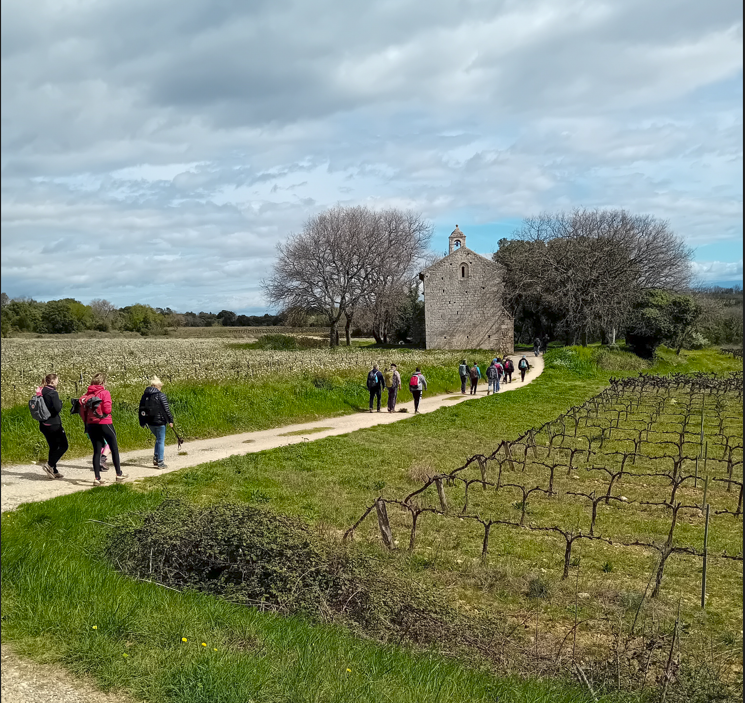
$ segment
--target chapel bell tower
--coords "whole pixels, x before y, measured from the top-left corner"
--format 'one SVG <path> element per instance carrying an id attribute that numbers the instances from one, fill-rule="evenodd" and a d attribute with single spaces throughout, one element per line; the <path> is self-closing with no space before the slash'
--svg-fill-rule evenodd
<path id="1" fill-rule="evenodd" d="M 449 237 L 449 254 L 451 254 L 458 249 L 465 247 L 465 237 L 464 233 L 460 230 L 457 224 L 456 224 L 455 228 Z"/>

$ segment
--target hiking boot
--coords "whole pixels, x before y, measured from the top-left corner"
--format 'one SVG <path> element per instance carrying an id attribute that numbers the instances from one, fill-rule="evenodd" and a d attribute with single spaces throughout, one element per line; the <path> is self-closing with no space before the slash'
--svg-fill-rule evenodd
<path id="1" fill-rule="evenodd" d="M 100 479 L 94 479 L 93 483 L 94 487 L 97 486 L 101 486 L 105 484 L 105 482 L 103 478 L 98 478 Z"/>
<path id="2" fill-rule="evenodd" d="M 42 464 L 42 468 L 48 476 L 48 478 L 53 480 L 54 478 L 54 469 L 47 463 Z"/>
<path id="3" fill-rule="evenodd" d="M 373 413 L 373 409 L 371 407 L 369 410 L 369 413 Z"/>
<path id="4" fill-rule="evenodd" d="M 159 464 L 159 462 L 157 458 L 155 456 L 153 459 L 153 466 L 157 468 L 158 468 Z"/>
<path id="5" fill-rule="evenodd" d="M 56 479 L 61 479 L 65 477 L 60 473 L 57 471 L 53 474 L 53 478 Z"/>
<path id="6" fill-rule="evenodd" d="M 162 469 L 164 469 L 168 468 L 167 464 L 163 463 L 165 462 L 160 462 L 157 466 L 157 468 Z"/>
<path id="7" fill-rule="evenodd" d="M 118 483 L 122 483 L 129 476 L 126 474 L 122 473 L 121 475 L 117 475 L 116 478 L 116 482 Z"/>

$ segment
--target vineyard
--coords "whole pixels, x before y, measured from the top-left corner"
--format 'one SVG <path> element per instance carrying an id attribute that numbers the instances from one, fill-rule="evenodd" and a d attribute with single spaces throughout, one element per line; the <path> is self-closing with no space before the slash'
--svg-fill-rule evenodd
<path id="1" fill-rule="evenodd" d="M 640 601 L 627 618 L 625 638 L 615 629 L 617 676 L 644 685 L 656 675 L 663 686 L 673 677 L 673 650 L 685 627 L 688 651 L 696 648 L 692 612 L 711 606 L 706 574 L 722 579 L 715 601 L 720 608 L 729 599 L 741 619 L 742 540 L 743 484 L 742 372 L 723 378 L 708 374 L 659 376 L 613 379 L 604 391 L 539 427 L 531 428 L 513 441 L 502 441 L 490 455 L 474 455 L 452 471 L 424 475 L 420 487 L 401 497 L 377 497 L 344 535 L 347 540 L 365 528 L 367 539 L 375 539 L 370 516 L 386 548 L 395 550 L 400 542 L 411 554 L 421 549 L 420 541 L 465 555 L 477 552 L 482 563 L 493 553 L 500 560 L 512 553 L 540 568 L 547 554 L 554 554 L 565 582 L 587 557 L 586 579 L 593 579 L 592 572 L 614 572 L 614 582 L 641 591 Z M 547 637 L 554 649 L 536 665 L 550 667 L 560 661 L 566 645 L 583 628 L 601 632 L 609 617 L 599 611 L 577 620 L 577 608 L 565 632 Z M 666 597 L 679 604 L 673 631 L 650 639 L 655 609 L 648 618 L 644 603 Z M 665 571 L 677 560 L 675 588 L 666 593 Z M 689 620 L 684 624 L 680 615 L 680 603 L 686 606 Z M 489 656 L 500 657 L 497 642 Z"/>
<path id="2" fill-rule="evenodd" d="M 294 352 L 247 350 L 225 339 L 99 339 L 67 340 L 3 339 L 0 372 L 3 408 L 24 403 L 46 373 L 55 372 L 60 376 L 60 395 L 80 395 L 95 372 L 103 370 L 108 374 L 108 387 L 146 384 L 154 373 L 169 384 L 177 382 L 250 382 L 254 379 L 303 374 L 337 374 L 343 371 L 361 371 L 376 363 L 394 363 L 407 368 L 418 363 L 423 357 L 431 365 L 457 365 L 459 358 L 455 352 L 396 350 L 366 350 L 355 347 L 348 348 L 303 350 L 301 354 Z"/>

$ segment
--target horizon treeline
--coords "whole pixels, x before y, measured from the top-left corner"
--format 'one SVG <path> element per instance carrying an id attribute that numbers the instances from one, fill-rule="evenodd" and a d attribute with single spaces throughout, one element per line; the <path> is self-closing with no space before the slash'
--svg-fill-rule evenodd
<path id="1" fill-rule="evenodd" d="M 223 309 L 218 313 L 189 311 L 180 313 L 168 308 L 153 307 L 145 304 L 136 304 L 119 308 L 105 299 L 96 299 L 87 305 L 73 298 L 67 298 L 43 302 L 27 297 L 10 298 L 6 293 L 2 293 L 0 303 L 0 317 L 3 338 L 15 332 L 50 334 L 67 334 L 89 330 L 103 332 L 117 331 L 138 333 L 144 336 L 164 334 L 166 329 L 180 327 L 239 326 L 243 327 L 278 326 L 286 324 L 285 315 L 246 315 Z M 312 317 L 305 320 L 308 326 L 315 325 Z"/>

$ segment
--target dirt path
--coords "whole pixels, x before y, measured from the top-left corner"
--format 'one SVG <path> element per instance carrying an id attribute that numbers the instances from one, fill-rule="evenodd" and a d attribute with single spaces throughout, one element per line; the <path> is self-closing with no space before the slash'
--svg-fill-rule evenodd
<path id="1" fill-rule="evenodd" d="M 397 409 L 405 412 L 387 413 L 384 406 L 381 413 L 360 413 L 271 429 L 202 440 L 189 441 L 182 446 L 181 455 L 177 455 L 175 447 L 166 447 L 167 469 L 159 470 L 152 465 L 152 449 L 143 449 L 121 453 L 123 469 L 129 481 L 221 459 L 346 433 L 372 426 L 401 421 L 413 416 L 413 400 L 397 404 Z M 32 464 L 7 466 L 0 470 L 2 490 L 2 511 L 10 510 L 25 502 L 33 502 L 92 488 L 93 477 L 90 457 L 59 461 L 58 468 L 65 478 L 53 481 L 49 479 L 39 465 Z M 425 393 L 420 405 L 420 414 L 427 414 L 440 408 L 486 396 L 487 385 L 485 379 L 480 382 L 476 396 L 455 393 L 429 397 Z M 503 384 L 500 393 L 516 390 L 536 379 L 544 369 L 543 358 L 530 356 L 531 367 L 524 382 L 519 381 L 519 371 L 514 372 L 516 377 L 511 384 Z M 102 475 L 107 483 L 115 481 L 112 469 Z M 514 356 L 515 367 L 519 356 Z"/>
<path id="2" fill-rule="evenodd" d="M 131 703 L 131 699 L 120 695 L 108 694 L 99 691 L 89 682 L 73 678 L 58 666 L 50 664 L 41 664 L 19 657 L 6 645 L 2 645 L 2 662 L 1 695 L 3 703 Z"/>

